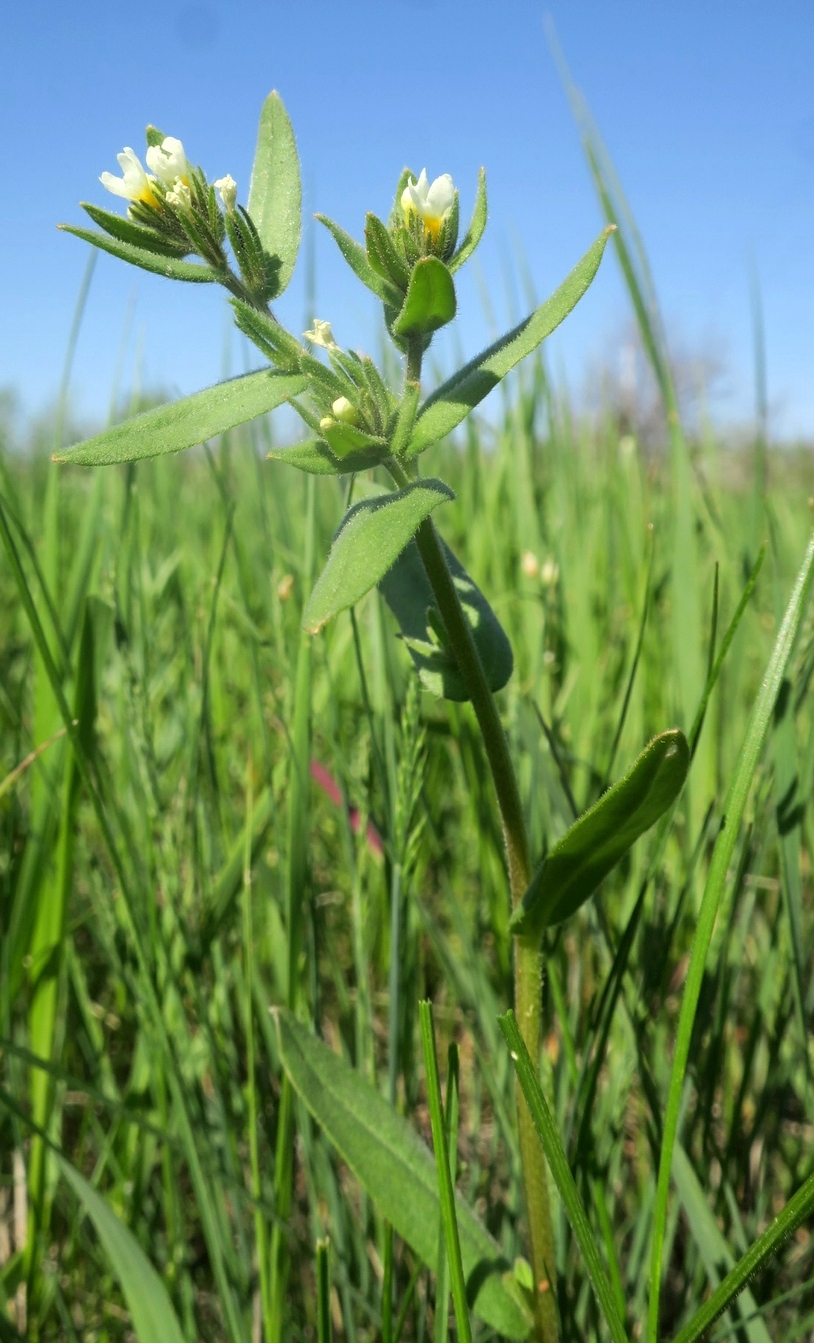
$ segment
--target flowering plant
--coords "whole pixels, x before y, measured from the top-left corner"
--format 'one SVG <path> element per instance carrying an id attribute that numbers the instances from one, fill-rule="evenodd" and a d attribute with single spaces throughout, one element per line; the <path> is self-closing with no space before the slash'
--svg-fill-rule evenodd
<path id="1" fill-rule="evenodd" d="M 546 928 L 573 915 L 635 841 L 673 803 L 689 765 L 687 741 L 675 730 L 652 741 L 627 775 L 575 824 L 533 870 L 518 786 L 495 697 L 513 674 L 512 648 L 489 602 L 437 533 L 432 514 L 455 496 L 444 480 L 419 474 L 419 457 L 455 430 L 498 383 L 560 324 L 588 289 L 599 267 L 611 228 L 605 229 L 549 299 L 422 399 L 423 357 L 436 331 L 453 320 L 457 312 L 456 273 L 478 247 L 487 221 L 486 175 L 480 171 L 471 222 L 459 242 L 459 195 L 449 174 L 401 173 L 387 222 L 369 212 L 362 245 L 333 220 L 318 215 L 356 276 L 382 303 L 386 330 L 403 359 L 403 379 L 395 388 L 372 359 L 338 344 L 329 321 L 317 319 L 302 339 L 286 329 L 269 306 L 284 292 L 294 270 L 300 242 L 301 182 L 294 132 L 279 96 L 273 92 L 263 106 L 247 204 L 238 203 L 238 185 L 228 173 L 213 181 L 189 162 L 182 141 L 147 127 L 146 170 L 130 147 L 118 156 L 123 175 L 101 174 L 105 189 L 129 203 L 125 217 L 86 203 L 85 210 L 99 230 L 64 225 L 67 231 L 131 264 L 185 282 L 221 284 L 228 292 L 236 324 L 267 360 L 263 368 L 135 417 L 55 456 L 58 461 L 89 465 L 127 462 L 185 449 L 285 404 L 293 405 L 309 432 L 302 442 L 268 456 L 313 477 L 373 474 L 378 490 L 348 509 L 304 608 L 300 669 L 308 683 L 311 635 L 377 587 L 392 611 L 423 686 L 437 696 L 471 702 L 479 724 L 503 823 L 515 938 L 515 1003 L 523 1048 L 536 1060 L 540 1042 L 541 939 Z M 558 1336 L 553 1239 L 539 1116 L 523 1098 L 529 1096 L 517 1050 L 512 1050 L 523 1086 L 519 1109 L 520 1146 L 529 1216 L 531 1264 L 506 1275 L 495 1244 L 470 1213 L 457 1234 L 455 1208 L 434 1123 L 439 1184 L 458 1330 L 466 1338 L 469 1306 L 502 1335 L 521 1338 L 531 1329 L 549 1343 Z M 427 1262 L 426 1218 L 411 1219 L 404 1210 L 427 1193 L 409 1184 L 397 1198 L 368 1174 L 360 1117 L 382 1099 L 364 1093 L 317 1050 L 312 1066 L 350 1090 L 345 1148 L 358 1153 L 355 1169 L 392 1224 Z M 296 1019 L 302 1001 L 294 902 L 289 910 L 289 1013 L 279 1015 L 280 1055 L 289 1081 L 331 1135 L 334 1118 L 306 1081 L 301 1059 L 313 1048 Z M 269 1255 L 268 1319 L 279 1321 L 285 1294 L 286 1255 L 277 1223 Z M 278 1151 L 285 1152 L 293 1137 L 290 1094 L 281 1103 Z M 291 1163 L 283 1161 L 277 1191 L 279 1217 L 291 1203 Z M 394 1111 L 381 1120 L 396 1146 L 409 1143 Z M 566 1183 L 561 1193 L 571 1215 L 576 1194 Z M 462 1295 L 463 1268 L 470 1277 L 472 1303 Z M 307 739 L 307 722 L 295 726 L 295 742 Z M 558 1181 L 563 1170 L 545 1147 Z M 293 882 L 291 902 L 303 898 Z"/>

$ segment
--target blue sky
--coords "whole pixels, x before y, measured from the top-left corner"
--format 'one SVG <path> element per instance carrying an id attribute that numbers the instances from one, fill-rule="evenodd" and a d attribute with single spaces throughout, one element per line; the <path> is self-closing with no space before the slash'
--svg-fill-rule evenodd
<path id="1" fill-rule="evenodd" d="M 6 194 L 0 229 L 0 384 L 18 389 L 24 411 L 34 414 L 54 397 L 87 248 L 55 230 L 57 220 L 80 222 L 79 199 L 114 205 L 97 181 L 125 143 L 142 152 L 147 121 L 182 139 L 189 155 L 213 177 L 231 171 L 246 199 L 259 107 L 271 87 L 283 95 L 298 136 L 308 212 L 322 209 L 360 237 L 367 208 L 385 214 L 401 166 L 452 173 L 468 213 L 480 163 L 488 173 L 491 224 L 478 257 L 501 324 L 510 320 L 510 260 L 522 252 L 540 298 L 557 284 L 595 236 L 601 221 L 573 121 L 546 41 L 543 18 L 549 11 L 574 77 L 593 109 L 644 236 L 668 328 L 683 349 L 717 349 L 727 364 L 726 384 L 714 407 L 725 421 L 748 420 L 753 402 L 750 267 L 759 273 L 764 303 L 770 398 L 777 435 L 814 434 L 814 5 L 750 0 L 556 0 L 545 6 L 521 0 L 326 0 L 124 4 L 86 0 L 73 7 L 33 0 L 10 8 L 4 20 L 4 76 L 0 89 L 0 175 Z M 243 367 L 244 351 L 231 336 L 221 293 L 160 281 L 103 256 L 97 265 L 76 357 L 72 393 L 86 417 L 105 415 L 123 331 L 127 334 L 124 377 L 184 394 Z M 615 259 L 610 256 L 588 296 L 549 345 L 553 366 L 581 389 L 587 369 L 614 352 L 629 311 Z M 315 241 L 318 316 L 331 319 L 340 342 L 374 351 L 381 333 L 376 305 L 345 270 L 328 235 L 319 229 Z M 461 284 L 459 315 L 448 348 L 474 353 L 491 335 L 475 275 Z M 300 331 L 304 299 L 301 273 L 280 304 L 280 316 Z"/>

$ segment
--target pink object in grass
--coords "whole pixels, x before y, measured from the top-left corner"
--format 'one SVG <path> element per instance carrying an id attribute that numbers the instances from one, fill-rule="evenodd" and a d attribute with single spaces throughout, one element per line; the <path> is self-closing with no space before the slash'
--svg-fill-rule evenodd
<path id="1" fill-rule="evenodd" d="M 338 806 L 342 804 L 342 796 L 341 791 L 332 775 L 318 761 L 311 759 L 311 776 L 332 802 Z M 382 839 L 374 823 L 369 820 L 367 824 L 366 835 L 370 850 L 380 856 L 384 855 L 384 847 Z M 354 833 L 358 833 L 361 825 L 361 818 L 358 808 L 351 807 L 349 814 L 351 828 Z"/>

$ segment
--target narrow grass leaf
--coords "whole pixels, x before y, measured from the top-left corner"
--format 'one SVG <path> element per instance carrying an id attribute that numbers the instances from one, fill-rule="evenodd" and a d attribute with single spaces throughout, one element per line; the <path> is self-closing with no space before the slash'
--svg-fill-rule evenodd
<path id="1" fill-rule="evenodd" d="M 54 461 L 83 465 L 106 465 L 134 461 L 180 451 L 205 442 L 229 429 L 263 415 L 305 390 L 307 383 L 305 377 L 262 370 L 215 385 L 191 396 L 145 412 L 73 447 L 54 453 Z"/>
<path id="2" fill-rule="evenodd" d="M 441 504 L 455 497 L 453 491 L 441 481 L 430 479 L 411 484 L 396 492 L 360 502 L 346 514 L 334 538 L 327 561 L 308 601 L 303 616 L 303 628 L 315 635 L 332 616 L 353 605 L 375 586 L 396 560 L 423 521 Z"/>
<path id="3" fill-rule="evenodd" d="M 705 1303 L 675 1338 L 674 1343 L 693 1343 L 704 1335 L 740 1292 L 744 1290 L 749 1281 L 776 1252 L 803 1222 L 809 1218 L 814 1210 L 814 1175 L 811 1175 L 758 1239 L 754 1243 L 731 1270 Z"/>
<path id="4" fill-rule="evenodd" d="M 628 851 L 635 841 L 660 818 L 675 800 L 683 785 L 689 765 L 689 747 L 683 733 L 676 728 L 655 737 L 641 753 L 625 776 L 569 828 L 544 859 L 511 921 L 512 932 L 524 938 L 539 938 L 544 929 L 569 917 L 591 896 L 604 878 Z"/>
<path id="5" fill-rule="evenodd" d="M 428 1150 L 406 1120 L 353 1069 L 318 1040 L 286 1010 L 275 1012 L 281 1060 L 291 1083 L 325 1133 L 387 1220 L 425 1264 L 437 1263 L 440 1204 L 435 1164 Z M 531 1321 L 512 1281 L 503 1278 L 509 1267 L 499 1247 L 459 1196 L 456 1203 L 463 1266 L 467 1281 L 467 1301 L 476 1315 L 498 1332 L 513 1340 L 527 1337 Z"/>
<path id="6" fill-rule="evenodd" d="M 407 454 L 411 459 L 451 432 L 488 394 L 513 367 L 533 351 L 565 319 L 588 289 L 599 267 L 611 229 L 607 227 L 554 294 L 532 314 L 468 363 L 430 395 L 419 411 Z"/>
<path id="7" fill-rule="evenodd" d="M 510 1011 L 497 1019 L 509 1048 L 514 1067 L 552 1174 L 582 1254 L 602 1314 L 615 1343 L 627 1343 L 626 1333 L 618 1314 L 612 1287 L 604 1268 L 558 1132 L 527 1049 L 520 1032 L 514 1012 Z"/>
<path id="8" fill-rule="evenodd" d="M 442 1225 L 454 1307 L 457 1334 L 463 1343 L 471 1343 L 471 1333 L 453 1183 L 450 1168 L 446 1128 L 442 1106 L 432 1010 L 431 1002 L 423 1001 L 419 1004 L 420 1022 L 434 1152 L 436 1162 Z"/>
<path id="9" fill-rule="evenodd" d="M 704 1192 L 687 1154 L 678 1142 L 674 1150 L 672 1171 L 673 1179 L 708 1277 L 713 1288 L 720 1286 L 722 1271 L 734 1267 L 734 1257 L 707 1202 Z M 758 1316 L 740 1326 L 750 1343 L 772 1343 L 763 1319 Z M 746 1287 L 743 1294 L 744 1316 L 756 1315 L 757 1305 L 750 1291 Z"/>
<path id="10" fill-rule="evenodd" d="M 133 1328 L 139 1343 L 185 1343 L 183 1333 L 164 1284 L 131 1232 L 113 1211 L 109 1204 L 70 1163 L 60 1158 L 59 1163 L 63 1176 L 70 1185 L 93 1223 L 118 1279 L 132 1319 Z"/>
<path id="11" fill-rule="evenodd" d="M 806 605 L 814 564 L 814 540 L 812 536 L 792 593 L 759 692 L 752 709 L 744 740 L 726 799 L 722 820 L 710 865 L 693 943 L 678 1025 L 661 1149 L 651 1249 L 649 1327 L 650 1343 L 657 1340 L 662 1262 L 673 1151 L 676 1140 L 680 1107 L 696 1014 L 710 941 L 753 778 L 771 722 L 777 697 Z"/>

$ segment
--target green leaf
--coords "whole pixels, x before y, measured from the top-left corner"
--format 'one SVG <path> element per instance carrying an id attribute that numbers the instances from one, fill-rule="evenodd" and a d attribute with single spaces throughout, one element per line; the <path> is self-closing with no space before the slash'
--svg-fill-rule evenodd
<path id="1" fill-rule="evenodd" d="M 476 198 L 471 221 L 468 229 L 459 247 L 447 264 L 449 269 L 453 274 L 472 256 L 482 237 L 486 226 L 488 213 L 485 168 L 479 170 Z"/>
<path id="2" fill-rule="evenodd" d="M 81 206 L 95 223 L 114 238 L 157 255 L 176 257 L 183 257 L 192 250 L 187 240 L 179 241 L 164 237 L 143 225 L 123 216 L 111 212 L 87 202 L 80 202 Z"/>
<path id="3" fill-rule="evenodd" d="M 398 623 L 421 680 L 427 689 L 437 696 L 460 702 L 470 698 L 453 654 L 431 638 L 431 630 L 443 623 L 415 541 L 411 541 L 379 583 L 379 588 Z M 442 549 L 466 617 L 469 622 L 490 689 L 495 693 L 506 685 L 513 671 L 513 656 L 510 642 L 486 598 L 453 553 L 442 540 Z"/>
<path id="4" fill-rule="evenodd" d="M 93 1223 L 100 1241 L 108 1256 L 120 1284 L 132 1321 L 133 1329 L 140 1343 L 184 1343 L 184 1337 L 164 1283 L 129 1229 L 116 1215 L 108 1203 L 71 1164 L 60 1158 L 59 1163 L 61 1171 Z"/>
<path id="5" fill-rule="evenodd" d="M 520 1033 L 514 1012 L 510 1011 L 497 1019 L 510 1050 L 516 1073 L 550 1169 L 584 1259 L 593 1288 L 614 1343 L 627 1343 L 625 1330 L 617 1310 L 614 1295 L 595 1242 L 595 1238 L 578 1192 L 560 1136 L 540 1085 L 536 1070 Z"/>
<path id="6" fill-rule="evenodd" d="M 59 229 L 75 236 L 120 259 L 156 274 L 177 280 L 201 283 L 211 283 L 219 280 L 219 276 L 210 266 L 158 255 L 133 244 L 115 239 L 104 233 L 60 223 Z"/>
<path id="7" fill-rule="evenodd" d="M 546 302 L 516 327 L 468 363 L 427 398 L 419 413 L 407 456 L 414 457 L 451 432 L 515 365 L 529 354 L 564 320 L 587 290 L 599 267 L 611 229 L 607 227 L 562 284 Z"/>
<path id="8" fill-rule="evenodd" d="M 429 1151 L 405 1119 L 357 1072 L 308 1032 L 287 1010 L 275 1011 L 281 1061 L 296 1092 L 387 1220 L 425 1264 L 437 1264 L 440 1205 L 435 1165 Z M 511 1339 L 526 1338 L 531 1323 L 515 1287 L 502 1277 L 509 1267 L 499 1247 L 457 1194 L 456 1208 L 468 1300 L 475 1314 L 500 1334 Z"/>
<path id="9" fill-rule="evenodd" d="M 303 628 L 315 634 L 333 616 L 354 604 L 378 583 L 397 558 L 421 524 L 438 505 L 455 497 L 453 491 L 440 480 L 429 479 L 411 484 L 396 492 L 359 502 L 346 514 L 334 538 L 326 564 L 308 600 L 303 616 Z"/>
<path id="10" fill-rule="evenodd" d="M 641 835 L 654 824 L 678 796 L 689 768 L 689 748 L 684 733 L 673 728 L 654 738 L 638 757 L 627 774 L 603 795 L 598 802 L 576 821 L 549 852 L 534 877 L 510 924 L 514 933 L 525 938 L 538 939 L 545 928 L 569 917 L 592 895 L 601 882 Z"/>
<path id="11" fill-rule="evenodd" d="M 354 473 L 369 469 L 379 464 L 381 457 L 381 453 L 351 453 L 342 458 L 336 457 L 322 438 L 312 438 L 285 449 L 273 449 L 268 452 L 268 458 L 297 468 L 310 474 L 321 475 L 337 475 Z"/>
<path id="12" fill-rule="evenodd" d="M 299 160 L 292 126 L 279 94 L 274 90 L 265 100 L 261 112 L 248 201 L 248 212 L 256 228 L 266 255 L 279 266 L 269 297 L 276 298 L 286 289 L 294 270 L 300 243 L 302 198 Z"/>
<path id="13" fill-rule="evenodd" d="M 446 265 L 436 257 L 427 257 L 417 262 L 412 272 L 403 305 L 393 325 L 394 334 L 403 338 L 412 335 L 421 335 L 431 333 L 450 322 L 455 316 L 457 303 L 454 285 L 451 275 Z"/>
<path id="14" fill-rule="evenodd" d="M 394 284 L 402 291 L 406 291 L 410 279 L 408 268 L 395 249 L 391 235 L 384 225 L 374 213 L 368 213 L 366 217 L 366 226 L 365 231 L 367 256 L 371 266 L 382 278 Z"/>
<path id="15" fill-rule="evenodd" d="M 350 455 L 362 452 L 377 454 L 379 460 L 387 454 L 387 444 L 384 439 L 367 433 L 355 426 L 336 420 L 331 426 L 326 425 L 322 430 L 324 436 L 334 454 L 343 459 Z"/>
<path id="16" fill-rule="evenodd" d="M 378 274 L 371 265 L 366 250 L 337 224 L 323 214 L 316 214 L 316 218 L 331 232 L 343 256 L 359 279 L 381 300 L 398 311 L 402 307 L 403 295 L 398 288 Z"/>
<path id="17" fill-rule="evenodd" d="M 145 412 L 74 447 L 53 454 L 54 461 L 84 465 L 107 465 L 142 459 L 179 451 L 204 442 L 225 431 L 268 412 L 304 390 L 308 383 L 304 377 L 262 370 L 208 388 L 191 396 Z"/>

